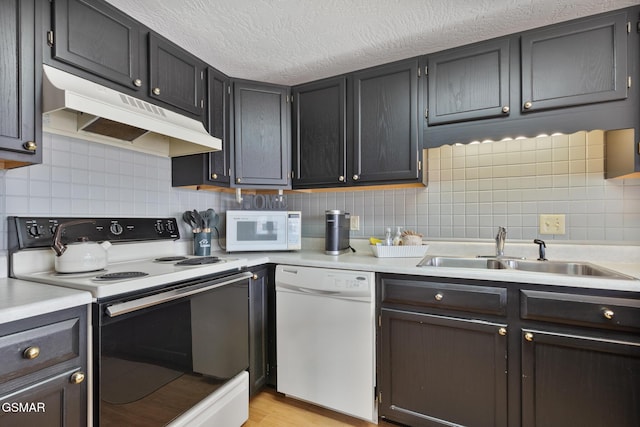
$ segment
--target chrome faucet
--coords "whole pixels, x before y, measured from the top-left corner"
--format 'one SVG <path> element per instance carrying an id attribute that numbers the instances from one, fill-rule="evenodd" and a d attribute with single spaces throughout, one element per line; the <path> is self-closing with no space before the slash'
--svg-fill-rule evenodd
<path id="1" fill-rule="evenodd" d="M 495 241 L 496 239 L 496 257 L 500 257 L 504 256 L 504 248 L 507 231 L 504 227 L 500 227 L 499 226 L 497 235 Z"/>

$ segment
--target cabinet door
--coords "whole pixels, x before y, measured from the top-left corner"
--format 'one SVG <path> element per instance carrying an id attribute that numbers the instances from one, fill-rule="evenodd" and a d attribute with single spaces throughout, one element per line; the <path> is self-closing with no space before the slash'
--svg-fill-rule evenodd
<path id="1" fill-rule="evenodd" d="M 79 368 L 63 372 L 26 387 L 15 393 L 10 393 L 0 397 L 0 424 L 4 427 L 44 426 L 51 427 L 79 427 L 87 425 L 87 382 L 78 380 L 84 377 L 84 373 Z"/>
<path id="2" fill-rule="evenodd" d="M 242 82 L 236 82 L 234 86 L 234 133 L 235 187 L 250 186 L 277 188 L 285 188 L 290 187 L 290 132 L 289 128 L 290 104 L 287 100 L 288 96 L 288 88 L 279 86 Z"/>
<path id="3" fill-rule="evenodd" d="M 146 83 L 140 66 L 141 57 L 139 40 L 140 34 L 140 26 L 135 20 L 106 3 L 82 0 L 54 0 L 53 8 L 54 33 L 49 38 L 49 43 L 53 45 L 53 58 L 133 90 L 138 90 Z"/>
<path id="4" fill-rule="evenodd" d="M 206 67 L 201 61 L 170 42 L 165 40 L 154 34 L 149 33 L 149 76 L 150 82 L 149 95 L 152 99 L 160 101 L 170 106 L 192 114 L 204 120 L 204 76 Z"/>
<path id="5" fill-rule="evenodd" d="M 346 78 L 341 77 L 334 79 L 305 85 L 294 88 L 293 93 L 294 104 L 293 151 L 294 186 L 302 186 L 306 188 L 316 186 L 334 186 L 343 185 L 347 182 L 346 157 L 347 151 L 346 106 Z"/>
<path id="6" fill-rule="evenodd" d="M 231 146 L 230 117 L 230 80 L 227 76 L 209 67 L 208 76 L 209 133 L 214 136 L 222 139 L 222 150 L 210 153 L 209 156 L 209 179 L 214 183 L 228 186 L 230 181 L 230 170 L 231 166 L 230 157 Z"/>
<path id="7" fill-rule="evenodd" d="M 521 37 L 522 84 L 522 112 L 557 108 L 623 99 L 627 97 L 627 18 L 625 12 L 555 27 L 526 33 Z"/>
<path id="8" fill-rule="evenodd" d="M 418 60 L 409 60 L 354 74 L 354 138 L 352 176 L 354 183 L 382 183 L 398 181 L 408 181 L 417 182 L 419 176 L 418 159 L 419 136 L 418 127 Z"/>
<path id="9" fill-rule="evenodd" d="M 250 394 L 252 395 L 259 391 L 267 382 L 267 378 L 268 374 L 267 369 L 267 301 L 267 268 L 262 268 L 255 271 L 253 277 L 249 282 L 249 299 L 250 303 L 249 316 L 250 351 L 249 360 Z"/>
<path id="10" fill-rule="evenodd" d="M 41 120 L 39 96 L 36 95 L 36 87 L 40 85 L 41 77 L 40 67 L 35 67 L 36 53 L 39 45 L 35 37 L 36 9 L 34 0 L 1 0 L 0 5 L 0 56 L 0 97 L 2 104 L 0 111 L 0 169 L 42 162 L 42 151 L 38 146 L 41 139 Z"/>
<path id="11" fill-rule="evenodd" d="M 545 426 L 569 426 L 594 427 L 599 426 L 634 427 L 640 425 L 640 411 L 637 403 L 640 392 L 640 343 L 589 338 L 589 337 L 529 330 L 523 330 L 522 351 L 522 427 Z"/>
<path id="12" fill-rule="evenodd" d="M 502 39 L 476 45 L 472 47 L 452 50 L 428 56 L 428 123 L 431 125 L 503 116 L 507 116 L 509 112 L 509 39 Z"/>
<path id="13" fill-rule="evenodd" d="M 383 308 L 380 313 L 382 317 L 380 351 L 380 416 L 413 426 L 507 426 L 507 341 L 505 325 L 475 320 L 469 320 L 387 309 Z"/>

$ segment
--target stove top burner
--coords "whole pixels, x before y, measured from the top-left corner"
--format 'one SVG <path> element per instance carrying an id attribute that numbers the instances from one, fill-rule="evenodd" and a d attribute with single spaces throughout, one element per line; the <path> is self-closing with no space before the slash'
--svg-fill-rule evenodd
<path id="1" fill-rule="evenodd" d="M 134 271 L 128 271 L 126 272 L 121 272 L 109 273 L 101 275 L 95 277 L 96 280 L 118 280 L 135 278 L 147 276 L 149 273 Z"/>
<path id="2" fill-rule="evenodd" d="M 202 257 L 186 259 L 182 261 L 177 262 L 176 265 L 183 265 L 190 266 L 210 264 L 221 262 L 220 258 L 211 256 L 207 256 L 209 257 Z"/>
<path id="3" fill-rule="evenodd" d="M 180 261 L 188 259 L 187 257 L 183 256 L 166 256 L 168 257 L 163 257 L 157 258 L 153 261 L 160 262 L 169 262 Z"/>

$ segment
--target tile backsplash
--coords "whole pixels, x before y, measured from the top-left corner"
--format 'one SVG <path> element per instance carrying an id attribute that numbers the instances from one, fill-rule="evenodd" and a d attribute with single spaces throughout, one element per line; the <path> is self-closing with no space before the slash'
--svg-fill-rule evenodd
<path id="1" fill-rule="evenodd" d="M 386 226 L 400 226 L 423 233 L 426 239 L 493 239 L 497 226 L 506 226 L 509 239 L 532 239 L 538 236 L 538 218 L 540 214 L 565 214 L 567 234 L 543 236 L 543 238 L 571 241 L 640 243 L 640 179 L 603 180 L 604 141 L 603 132 L 592 132 L 498 142 L 448 146 L 428 150 L 428 187 L 377 191 L 358 191 L 287 194 L 288 209 L 303 211 L 303 236 L 308 237 L 324 237 L 324 210 L 341 209 L 360 216 L 360 230 L 351 232 L 354 237 L 380 236 Z M 180 216 L 184 210 L 213 208 L 219 213 L 238 206 L 232 194 L 171 188 L 171 159 L 51 134 L 44 134 L 43 164 L 0 172 L 0 252 L 7 250 L 6 217 L 11 215 L 56 216 Z M 180 230 L 184 236 L 189 236 L 186 227 Z"/>
<path id="2" fill-rule="evenodd" d="M 304 236 L 324 237 L 323 217 L 325 209 L 341 209 L 360 216 L 360 230 L 351 232 L 356 237 L 382 236 L 386 226 L 400 226 L 422 233 L 426 239 L 494 239 L 498 225 L 508 229 L 508 238 L 527 240 L 539 237 L 543 239 L 588 242 L 622 242 L 640 244 L 640 179 L 604 180 L 604 133 L 599 131 L 524 139 L 448 146 L 428 150 L 428 187 L 371 192 L 344 192 L 289 195 L 289 207 L 303 212 Z M 565 214 L 567 232 L 563 235 L 538 235 L 539 214 Z"/>

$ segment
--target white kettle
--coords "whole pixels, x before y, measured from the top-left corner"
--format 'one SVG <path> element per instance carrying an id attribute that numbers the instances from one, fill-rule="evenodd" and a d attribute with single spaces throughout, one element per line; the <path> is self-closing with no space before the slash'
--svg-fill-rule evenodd
<path id="1" fill-rule="evenodd" d="M 78 273 L 99 270 L 105 268 L 108 260 L 107 249 L 112 245 L 107 241 L 100 243 L 89 241 L 87 237 L 80 237 L 77 242 L 70 243 L 66 245 L 62 244 L 61 237 L 64 229 L 74 225 L 86 223 L 96 223 L 92 220 L 78 220 L 60 224 L 57 228 L 55 234 L 52 248 L 56 254 L 54 262 L 56 272 L 65 273 Z"/>

